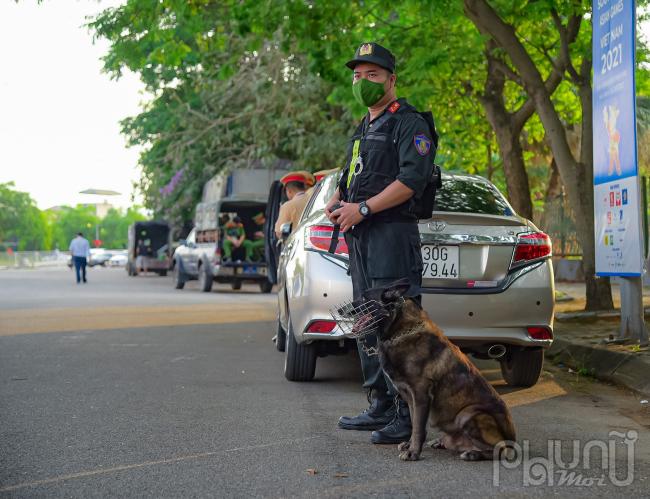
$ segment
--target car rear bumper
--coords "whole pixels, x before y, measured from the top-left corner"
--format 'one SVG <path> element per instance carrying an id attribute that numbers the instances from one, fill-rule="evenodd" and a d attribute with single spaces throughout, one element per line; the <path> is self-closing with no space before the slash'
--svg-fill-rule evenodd
<path id="1" fill-rule="evenodd" d="M 422 304 L 433 322 L 441 328 L 447 337 L 456 343 L 466 346 L 499 343 L 523 346 L 537 346 L 549 348 L 553 340 L 538 340 L 531 337 L 526 327 L 541 326 L 552 332 L 554 311 L 554 281 L 551 260 L 546 260 L 540 265 L 536 266 L 513 281 L 510 286 L 500 292 L 488 294 L 447 294 L 429 293 L 423 289 Z"/>
<path id="2" fill-rule="evenodd" d="M 161 260 L 156 258 L 145 256 L 142 260 L 141 264 L 149 270 L 169 270 L 169 260 L 166 258 Z M 136 258 L 136 265 L 138 262 Z"/>
<path id="3" fill-rule="evenodd" d="M 527 327 L 534 326 L 544 327 L 552 333 L 554 304 L 554 282 L 551 261 L 547 260 L 521 275 L 506 288 L 497 293 L 487 294 L 482 290 L 481 294 L 473 293 L 459 294 L 431 293 L 423 289 L 422 304 L 433 322 L 437 324 L 448 338 L 465 349 L 479 351 L 494 344 L 547 348 L 551 346 L 553 340 L 537 340 L 529 335 Z M 314 333 L 306 331 L 310 324 L 318 320 L 331 320 L 330 309 L 341 303 L 352 299 L 352 288 L 350 279 L 343 267 L 332 262 L 332 258 L 316 252 L 306 251 L 304 271 L 300 274 L 289 275 L 286 287 L 292 324 L 298 342 L 331 340 L 336 341 L 344 339 L 345 335 L 338 325 L 331 333 Z"/>
<path id="4" fill-rule="evenodd" d="M 249 281 L 263 281 L 268 280 L 267 273 L 267 267 L 265 263 L 261 262 L 253 262 L 249 263 L 239 262 L 227 262 L 225 263 L 210 264 L 210 269 L 215 280 L 220 281 L 230 281 L 234 280 Z"/>

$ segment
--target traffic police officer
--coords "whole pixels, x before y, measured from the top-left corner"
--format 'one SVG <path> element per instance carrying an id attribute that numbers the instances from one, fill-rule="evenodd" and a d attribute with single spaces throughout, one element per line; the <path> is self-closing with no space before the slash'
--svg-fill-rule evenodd
<path id="1" fill-rule="evenodd" d="M 356 99 L 368 108 L 368 112 L 356 130 L 348 147 L 347 157 L 338 188 L 326 207 L 326 213 L 332 222 L 339 224 L 348 245 L 354 298 L 359 300 L 364 290 L 384 285 L 401 278 L 407 278 L 411 284 L 410 295 L 418 299 L 422 268 L 419 233 L 414 206 L 432 175 L 435 150 L 434 133 L 424 118 L 404 98 L 396 99 L 395 58 L 389 50 L 375 43 L 364 43 L 357 50 L 354 58 L 346 64 L 354 73 L 352 90 Z M 407 404 L 398 397 L 396 391 L 381 369 L 377 356 L 368 355 L 359 343 L 362 370 L 370 407 L 355 417 L 340 417 L 338 424 L 341 429 L 372 430 L 371 439 L 373 443 L 398 443 L 410 439 L 411 423 Z M 376 335 L 365 337 L 367 347 L 376 345 Z M 342 207 L 330 211 L 338 202 Z"/>
<path id="2" fill-rule="evenodd" d="M 281 228 L 284 223 L 292 223 L 292 232 L 296 229 L 303 211 L 309 199 L 305 192 L 307 188 L 313 186 L 315 182 L 312 174 L 305 171 L 295 171 L 287 174 L 279 180 L 284 186 L 288 201 L 281 206 L 275 226 L 276 237 L 281 238 Z"/>

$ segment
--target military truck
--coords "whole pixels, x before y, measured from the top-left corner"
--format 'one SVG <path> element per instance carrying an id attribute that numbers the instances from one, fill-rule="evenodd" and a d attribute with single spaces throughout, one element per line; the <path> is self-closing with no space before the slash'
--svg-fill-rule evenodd
<path id="1" fill-rule="evenodd" d="M 240 289 L 243 283 L 257 283 L 262 293 L 269 293 L 273 287 L 268 275 L 266 256 L 268 249 L 263 246 L 257 248 L 252 258 L 247 259 L 244 247 L 233 248 L 231 257 L 227 262 L 224 257 L 224 245 L 227 224 L 236 216 L 241 219 L 247 240 L 267 243 L 272 240 L 273 228 L 268 222 L 261 226 L 255 222 L 256 216 L 267 215 L 268 187 L 288 171 L 282 167 L 252 168 L 236 170 L 229 174 L 218 175 L 205 185 L 203 196 L 203 201 L 196 206 L 194 227 L 185 240 L 181 240 L 172 257 L 173 284 L 176 289 L 182 289 L 187 281 L 198 280 L 200 291 L 211 292 L 214 282 L 229 284 L 234 291 Z"/>

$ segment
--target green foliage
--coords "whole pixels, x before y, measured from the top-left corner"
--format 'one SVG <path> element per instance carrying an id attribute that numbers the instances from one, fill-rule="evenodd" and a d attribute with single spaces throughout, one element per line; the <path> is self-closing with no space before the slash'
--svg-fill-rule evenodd
<path id="1" fill-rule="evenodd" d="M 461 2 L 454 0 L 393 0 L 308 2 L 304 0 L 263 1 L 255 0 L 128 0 L 123 6 L 107 9 L 88 24 L 98 38 L 109 40 L 111 46 L 104 60 L 106 71 L 116 78 L 127 68 L 138 73 L 153 96 L 140 115 L 125 119 L 122 124 L 130 144 L 143 147 L 140 163 L 143 173 L 140 184 L 147 208 L 175 223 L 190 219 L 206 180 L 223 169 L 282 160 L 311 170 L 341 165 L 347 135 L 364 110 L 355 102 L 350 91 L 351 75 L 345 64 L 360 42 L 374 40 L 390 48 L 397 56 L 398 90 L 419 108 L 432 110 L 441 136 L 438 160 L 446 169 L 466 171 L 490 177 L 503 191 L 505 187 L 502 164 L 494 136 L 479 99 L 486 79 L 486 40 L 464 15 Z M 550 12 L 554 8 L 563 24 L 576 11 L 583 17 L 577 39 L 569 48 L 575 68 L 591 54 L 590 0 L 545 0 L 527 1 L 495 0 L 491 3 L 504 19 L 516 26 L 517 34 L 544 78 L 551 73 L 560 42 L 559 33 Z M 545 190 L 550 158 L 541 121 L 534 115 L 526 124 L 521 137 L 532 190 L 537 197 Z M 579 135 L 582 113 L 575 86 L 565 80 L 552 96 L 557 110 L 568 130 Z M 504 53 L 503 64 L 510 73 L 504 94 L 507 110 L 514 113 L 529 98 Z M 644 73 L 637 78 L 641 94 L 650 92 L 650 78 Z M 160 193 L 181 170 L 183 174 L 170 193 Z M 638 60 L 646 64 L 648 49 L 639 43 Z"/>
<path id="2" fill-rule="evenodd" d="M 99 233 L 103 248 L 116 249 L 122 249 L 127 248 L 128 240 L 128 228 L 132 223 L 145 220 L 147 218 L 135 207 L 130 207 L 125 211 L 111 208 L 106 215 L 100 222 Z"/>
<path id="3" fill-rule="evenodd" d="M 62 251 L 68 250 L 70 242 L 78 232 L 82 232 L 86 238 L 92 241 L 95 237 L 95 227 L 98 222 L 95 212 L 95 208 L 91 206 L 78 205 L 74 207 L 65 206 L 47 211 L 50 221 L 53 237 L 53 247 Z"/>
<path id="4" fill-rule="evenodd" d="M 14 182 L 0 184 L 0 244 L 5 247 L 11 247 L 16 250 L 28 250 L 47 249 L 51 246 L 52 235 L 45 216 L 36 206 L 34 200 L 26 193 L 14 190 Z"/>

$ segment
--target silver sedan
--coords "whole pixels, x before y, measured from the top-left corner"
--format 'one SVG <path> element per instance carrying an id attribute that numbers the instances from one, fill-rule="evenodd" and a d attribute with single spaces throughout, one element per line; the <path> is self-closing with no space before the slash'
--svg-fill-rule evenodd
<path id="1" fill-rule="evenodd" d="M 542 368 L 545 350 L 551 345 L 553 338 L 554 284 L 550 239 L 527 219 L 519 217 L 494 185 L 482 177 L 462 174 L 443 174 L 443 187 L 437 192 L 433 218 L 419 222 L 423 262 L 422 305 L 447 336 L 464 351 L 480 358 L 492 358 L 500 361 L 503 378 L 512 386 L 530 386 L 536 383 Z M 341 235 L 335 254 L 328 253 L 334 228 L 324 214 L 324 207 L 336 188 L 337 174 L 332 174 L 320 182 L 305 209 L 300 224 L 284 242 L 278 266 L 278 299 L 279 315 L 276 348 L 285 352 L 285 377 L 292 381 L 308 381 L 314 378 L 317 357 L 344 352 L 357 346 L 354 341 L 346 337 L 330 313 L 330 309 L 352 298 L 351 280 L 347 274 L 348 264 L 347 246 Z"/>

